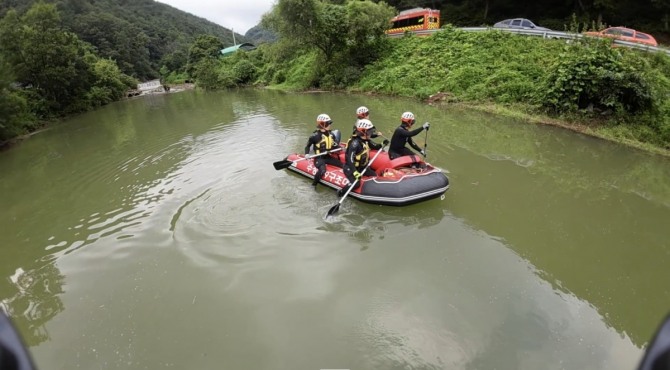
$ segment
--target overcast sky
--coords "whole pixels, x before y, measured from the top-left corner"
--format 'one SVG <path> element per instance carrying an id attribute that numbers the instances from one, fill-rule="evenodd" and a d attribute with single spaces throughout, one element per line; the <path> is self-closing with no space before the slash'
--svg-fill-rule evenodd
<path id="1" fill-rule="evenodd" d="M 259 23 L 263 14 L 270 10 L 276 0 L 155 0 L 166 4 L 178 9 L 206 19 L 229 29 L 233 29 L 235 33 L 243 35 L 251 28 Z"/>

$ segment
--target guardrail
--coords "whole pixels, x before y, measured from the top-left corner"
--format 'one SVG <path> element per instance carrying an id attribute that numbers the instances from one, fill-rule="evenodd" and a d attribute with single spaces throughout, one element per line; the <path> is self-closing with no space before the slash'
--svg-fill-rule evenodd
<path id="1" fill-rule="evenodd" d="M 479 32 L 497 30 L 518 34 L 533 36 L 551 39 L 579 39 L 585 36 L 581 34 L 567 32 L 526 29 L 512 29 L 502 28 L 480 27 L 463 27 L 459 30 L 470 32 Z M 615 39 L 613 39 L 613 44 L 646 51 L 649 52 L 662 52 L 670 56 L 670 50 L 665 48 L 650 46 L 642 44 Z M 436 32 L 440 32 L 442 29 L 433 29 L 429 30 L 419 30 L 412 32 L 415 34 L 421 36 L 426 36 L 431 35 Z M 403 33 L 392 34 L 388 37 L 402 37 Z"/>

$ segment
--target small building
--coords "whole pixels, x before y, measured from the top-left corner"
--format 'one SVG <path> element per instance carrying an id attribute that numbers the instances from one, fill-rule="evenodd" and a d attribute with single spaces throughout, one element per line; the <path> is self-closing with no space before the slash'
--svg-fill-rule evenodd
<path id="1" fill-rule="evenodd" d="M 227 56 L 232 54 L 238 50 L 242 50 L 247 51 L 253 50 L 256 48 L 253 44 L 247 43 L 241 43 L 243 44 L 238 44 L 233 46 L 222 49 L 220 52 L 222 56 Z"/>
<path id="2" fill-rule="evenodd" d="M 137 90 L 138 90 L 142 92 L 154 90 L 158 89 L 162 89 L 163 87 L 159 79 L 155 79 L 155 80 L 148 81 L 143 83 L 139 83 L 137 86 Z"/>

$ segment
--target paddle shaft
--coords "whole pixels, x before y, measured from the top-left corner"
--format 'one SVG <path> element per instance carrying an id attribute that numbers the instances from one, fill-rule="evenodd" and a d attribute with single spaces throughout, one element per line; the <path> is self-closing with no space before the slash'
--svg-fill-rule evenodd
<path id="1" fill-rule="evenodd" d="M 424 158 L 427 158 L 427 139 L 429 128 L 426 128 L 425 131 L 426 131 L 424 143 Z"/>
<path id="2" fill-rule="evenodd" d="M 338 211 L 340 206 L 344 200 L 354 188 L 356 184 L 360 181 L 360 177 L 355 179 L 353 183 L 349 186 L 347 190 L 340 200 L 339 200 L 337 204 L 330 208 L 326 216 L 327 217 L 332 215 Z M 376 159 L 380 155 L 384 148 L 384 147 L 380 148 L 373 158 L 369 162 L 368 164 L 361 173 L 364 174 L 371 165 Z"/>
<path id="3" fill-rule="evenodd" d="M 321 153 L 313 155 L 306 155 L 305 157 L 295 160 L 291 161 L 289 160 L 285 160 L 274 162 L 273 164 L 276 170 L 287 168 L 293 163 L 308 159 L 314 158 L 317 157 L 336 152 L 342 150 L 342 147 L 332 150 Z"/>

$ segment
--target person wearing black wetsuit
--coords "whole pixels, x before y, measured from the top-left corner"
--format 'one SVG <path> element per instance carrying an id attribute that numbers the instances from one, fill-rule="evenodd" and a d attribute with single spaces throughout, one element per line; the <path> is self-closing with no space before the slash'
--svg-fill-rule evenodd
<path id="1" fill-rule="evenodd" d="M 408 144 L 421 154 L 425 156 L 425 152 L 411 139 L 424 130 L 428 130 L 430 125 L 427 121 L 424 125 L 414 130 L 410 130 L 415 121 L 415 115 L 411 112 L 404 112 L 401 117 L 401 125 L 394 130 L 389 149 L 389 159 L 395 159 L 401 156 L 410 155 L 414 155 L 416 154 L 405 146 Z"/>
<path id="2" fill-rule="evenodd" d="M 357 124 L 357 129 L 355 134 L 351 136 L 348 142 L 345 157 L 345 162 L 343 171 L 348 180 L 350 185 L 344 187 L 338 191 L 338 196 L 343 196 L 355 181 L 363 176 L 377 176 L 376 172 L 370 168 L 366 168 L 370 160 L 370 149 L 380 150 L 389 142 L 385 140 L 384 145 L 372 142 L 370 139 L 374 134 L 375 130 L 374 126 L 369 119 L 360 119 Z M 357 181 L 355 186 L 352 190 L 356 189 L 361 185 L 361 181 Z"/>
<path id="3" fill-rule="evenodd" d="M 360 106 L 356 111 L 356 115 L 357 119 L 353 126 L 352 136 L 356 134 L 358 121 L 362 119 L 368 119 L 369 121 L 370 117 L 369 116 L 370 112 L 368 108 L 364 106 Z M 375 129 L 373 134 L 372 134 L 371 138 L 375 138 L 379 136 L 383 136 L 382 132 Z"/>
<path id="4" fill-rule="evenodd" d="M 309 136 L 305 150 L 305 154 L 311 153 L 312 149 L 315 155 L 330 151 L 339 147 L 339 141 L 330 129 L 332 122 L 331 118 L 326 114 L 320 114 L 317 118 L 317 129 Z M 335 166 L 342 168 L 342 164 L 338 156 L 339 151 L 337 152 L 325 154 L 314 158 L 314 165 L 317 169 L 312 185 L 316 189 L 320 180 L 326 171 L 326 163 Z"/>

